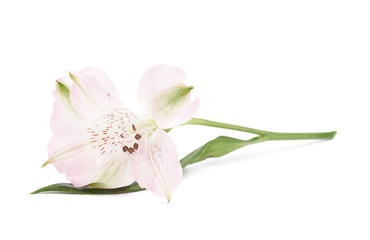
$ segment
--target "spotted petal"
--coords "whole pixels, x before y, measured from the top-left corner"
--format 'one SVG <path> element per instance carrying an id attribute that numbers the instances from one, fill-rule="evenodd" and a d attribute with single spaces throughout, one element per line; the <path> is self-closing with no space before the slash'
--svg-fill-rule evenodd
<path id="1" fill-rule="evenodd" d="M 130 137 L 133 131 L 131 123 L 137 117 L 123 107 L 109 111 L 106 109 L 104 114 L 100 111 L 100 115 L 93 118 L 89 118 L 83 117 L 77 112 L 70 99 L 70 92 L 68 88 L 65 84 L 58 82 L 56 91 L 54 93 L 55 99 L 51 123 L 51 127 L 54 134 L 48 145 L 48 160 L 44 165 L 53 163 L 58 171 L 65 174 L 75 187 L 79 187 L 94 183 L 96 187 L 112 188 L 125 186 L 130 184 L 134 181 L 132 176 L 129 157 L 122 152 L 122 146 L 131 141 L 133 137 Z M 88 109 L 93 107 L 89 104 Z"/>
<path id="2" fill-rule="evenodd" d="M 145 153 L 134 156 L 132 166 L 134 177 L 140 186 L 149 190 L 155 194 L 166 198 L 170 201 L 172 191 L 178 186 L 182 179 L 182 169 L 178 159 L 177 149 L 175 145 L 167 133 L 161 129 L 158 129 L 148 137 Z"/>
<path id="3" fill-rule="evenodd" d="M 94 120 L 89 121 L 85 120 L 86 128 L 75 128 L 75 131 L 68 131 L 57 134 L 50 141 L 48 148 L 49 159 L 46 163 L 53 163 L 59 172 L 65 174 L 75 187 L 79 187 L 89 185 L 93 187 L 106 188 L 115 188 L 129 185 L 134 181 L 130 165 L 131 161 L 129 153 L 124 153 L 122 149 L 125 145 L 133 145 L 135 141 L 131 122 L 136 118 L 129 112 L 121 109 Z"/>
<path id="4" fill-rule="evenodd" d="M 140 103 L 147 112 L 152 115 L 160 128 L 170 128 L 184 123 L 192 118 L 196 112 L 199 106 L 199 98 L 192 102 L 190 98 L 190 93 L 193 87 L 188 87 L 182 82 L 185 80 L 186 76 L 185 72 L 180 68 L 166 65 L 156 65 L 148 70 L 143 76 L 138 89 L 138 99 Z"/>

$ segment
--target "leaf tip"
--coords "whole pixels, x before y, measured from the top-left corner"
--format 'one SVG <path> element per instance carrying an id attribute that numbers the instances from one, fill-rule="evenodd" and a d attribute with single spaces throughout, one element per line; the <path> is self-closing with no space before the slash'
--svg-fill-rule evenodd
<path id="1" fill-rule="evenodd" d="M 30 193 L 28 194 L 33 195 L 39 193 L 39 190 L 36 190 Z"/>
<path id="2" fill-rule="evenodd" d="M 333 132 L 328 132 L 327 135 L 327 139 L 332 139 L 337 135 L 337 131 L 331 131 Z"/>

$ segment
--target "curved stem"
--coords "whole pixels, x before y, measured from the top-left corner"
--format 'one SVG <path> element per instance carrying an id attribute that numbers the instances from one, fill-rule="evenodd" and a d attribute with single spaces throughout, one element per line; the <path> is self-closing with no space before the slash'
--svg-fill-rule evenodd
<path id="1" fill-rule="evenodd" d="M 192 118 L 192 119 L 182 125 L 200 125 L 213 127 L 220 128 L 228 129 L 233 130 L 246 132 L 261 135 L 259 136 L 263 136 L 268 134 L 271 132 L 256 129 L 250 128 L 245 127 L 236 125 L 229 124 L 213 121 L 208 120 L 204 119 L 196 118 Z"/>
<path id="2" fill-rule="evenodd" d="M 212 121 L 204 119 L 197 118 L 193 118 L 187 122 L 182 125 L 200 125 L 227 129 L 246 132 L 259 135 L 262 137 L 266 137 L 266 140 L 293 140 L 314 139 L 332 139 L 336 135 L 336 131 L 329 132 L 311 133 L 284 133 L 267 131 L 250 128 L 241 126 Z"/>

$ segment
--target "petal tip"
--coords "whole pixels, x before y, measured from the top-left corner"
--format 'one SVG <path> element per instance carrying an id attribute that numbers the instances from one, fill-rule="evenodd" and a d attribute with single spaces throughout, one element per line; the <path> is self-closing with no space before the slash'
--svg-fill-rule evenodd
<path id="1" fill-rule="evenodd" d="M 48 160 L 40 167 L 42 168 L 46 166 L 52 162 L 49 160 Z"/>
<path id="2" fill-rule="evenodd" d="M 73 75 L 71 71 L 69 71 L 69 75 L 71 79 L 75 82 L 77 82 L 77 77 L 76 79 L 75 75 Z"/>
<path id="3" fill-rule="evenodd" d="M 171 194 L 166 194 L 167 202 L 167 204 L 170 203 L 171 199 Z"/>

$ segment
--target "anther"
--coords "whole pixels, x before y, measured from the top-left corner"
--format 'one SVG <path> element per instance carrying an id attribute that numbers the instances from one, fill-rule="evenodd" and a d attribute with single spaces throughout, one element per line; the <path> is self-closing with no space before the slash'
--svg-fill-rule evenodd
<path id="1" fill-rule="evenodd" d="M 128 151 L 128 147 L 125 145 L 123 148 L 123 152 L 124 152 Z"/>
<path id="2" fill-rule="evenodd" d="M 136 128 L 134 124 L 132 124 L 132 127 L 135 132 L 136 130 Z"/>
<path id="3" fill-rule="evenodd" d="M 142 137 L 141 136 L 140 134 L 136 134 L 135 137 L 136 140 L 138 140 Z"/>
<path id="4" fill-rule="evenodd" d="M 138 148 L 138 144 L 136 143 L 135 142 L 133 146 L 136 151 Z"/>
<path id="5" fill-rule="evenodd" d="M 133 148 L 128 148 L 129 153 L 131 154 L 135 151 L 134 150 Z"/>

